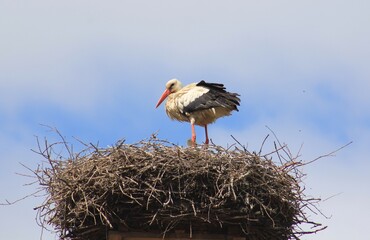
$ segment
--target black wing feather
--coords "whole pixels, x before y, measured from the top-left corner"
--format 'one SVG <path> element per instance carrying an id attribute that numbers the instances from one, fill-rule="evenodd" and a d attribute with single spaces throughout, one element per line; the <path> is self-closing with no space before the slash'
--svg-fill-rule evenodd
<path id="1" fill-rule="evenodd" d="M 215 107 L 222 107 L 238 111 L 237 105 L 238 106 L 240 105 L 240 101 L 239 94 L 227 92 L 223 84 L 215 83 L 208 83 L 202 80 L 196 86 L 204 87 L 210 90 L 196 99 L 184 107 L 184 113 L 190 113 L 196 111 L 214 108 Z"/>

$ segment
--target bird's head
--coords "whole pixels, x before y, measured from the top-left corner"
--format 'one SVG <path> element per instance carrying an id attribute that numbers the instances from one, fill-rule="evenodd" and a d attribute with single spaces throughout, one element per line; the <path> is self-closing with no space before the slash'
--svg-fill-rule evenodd
<path id="1" fill-rule="evenodd" d="M 158 101 L 156 108 L 172 93 L 174 93 L 178 91 L 182 88 L 182 85 L 180 81 L 176 79 L 170 79 L 166 84 L 166 88 L 165 90 Z"/>
<path id="2" fill-rule="evenodd" d="M 171 92 L 169 93 L 172 93 L 179 91 L 182 87 L 182 83 L 179 80 L 175 79 L 173 79 L 169 80 L 166 84 L 166 91 L 167 89 Z"/>

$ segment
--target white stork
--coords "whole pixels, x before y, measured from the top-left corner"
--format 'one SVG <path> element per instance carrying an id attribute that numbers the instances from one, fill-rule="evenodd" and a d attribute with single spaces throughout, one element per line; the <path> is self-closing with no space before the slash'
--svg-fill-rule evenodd
<path id="1" fill-rule="evenodd" d="M 205 144 L 209 144 L 207 125 L 214 122 L 218 118 L 230 115 L 233 110 L 239 111 L 237 107 L 240 103 L 239 94 L 227 92 L 223 84 L 213 83 L 208 83 L 204 81 L 197 83 L 193 83 L 183 87 L 180 81 L 176 79 L 171 79 L 166 84 L 166 89 L 163 93 L 158 102 L 156 108 L 168 97 L 166 104 L 166 112 L 169 117 L 174 120 L 189 122 L 191 123 L 192 136 L 191 140 L 194 145 L 196 141 L 195 125 L 203 126 L 205 129 L 205 138 L 206 136 Z"/>

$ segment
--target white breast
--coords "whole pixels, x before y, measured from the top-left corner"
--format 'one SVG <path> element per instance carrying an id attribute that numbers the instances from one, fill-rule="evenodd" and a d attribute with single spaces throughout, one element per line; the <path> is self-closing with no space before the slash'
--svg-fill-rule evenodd
<path id="1" fill-rule="evenodd" d="M 206 93 L 210 90 L 205 88 L 196 86 L 196 83 L 193 83 L 186 86 L 177 92 L 174 93 L 169 95 L 166 104 L 166 112 L 168 116 L 172 119 L 180 121 L 190 121 L 189 116 L 185 115 L 184 112 L 184 107 L 185 107 L 197 98 L 201 96 L 201 95 Z"/>

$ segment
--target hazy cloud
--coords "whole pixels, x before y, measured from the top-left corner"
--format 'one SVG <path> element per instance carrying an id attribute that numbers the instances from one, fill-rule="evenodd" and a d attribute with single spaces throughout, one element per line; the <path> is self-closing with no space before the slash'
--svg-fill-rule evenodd
<path id="1" fill-rule="evenodd" d="M 0 176 L 7 176 L 17 168 L 12 162 L 28 158 L 34 135 L 45 134 L 38 124 L 51 124 L 63 130 L 65 135 L 80 137 L 109 144 L 122 137 L 132 140 L 141 139 L 160 129 L 159 136 L 181 144 L 185 144 L 191 129 L 184 123 L 171 122 L 165 115 L 162 108 L 155 110 L 154 105 L 168 79 L 177 77 L 186 84 L 203 79 L 225 83 L 228 89 L 241 94 L 242 104 L 240 111 L 210 127 L 210 136 L 218 145 L 232 143 L 230 133 L 253 150 L 258 148 L 268 132 L 266 124 L 295 152 L 302 147 L 302 157 L 309 159 L 332 150 L 352 140 L 353 144 L 339 153 L 337 158 L 317 163 L 308 170 L 308 185 L 312 186 L 312 193 L 326 196 L 342 192 L 339 196 L 323 203 L 323 210 L 334 217 L 326 221 L 329 227 L 325 232 L 306 239 L 337 239 L 346 236 L 344 225 L 346 220 L 359 216 L 350 226 L 358 235 L 365 234 L 360 228 L 368 220 L 361 208 L 369 198 L 369 192 L 358 187 L 358 182 L 369 182 L 366 172 L 370 126 L 370 101 L 367 93 L 370 88 L 370 52 L 369 3 L 364 1 L 336 1 L 332 0 L 299 2 L 284 1 L 234 1 L 226 4 L 222 1 L 137 1 L 63 1 L 53 2 L 42 0 L 27 2 L 9 0 L 0 2 L 0 141 L 7 158 L 0 161 L 3 165 Z M 351 199 L 357 200 L 355 206 L 347 207 Z M 203 139 L 203 130 L 199 127 L 199 140 Z M 19 222 L 15 219 L 8 223 L 15 226 Z M 17 190 L 11 196 L 23 194 Z"/>

